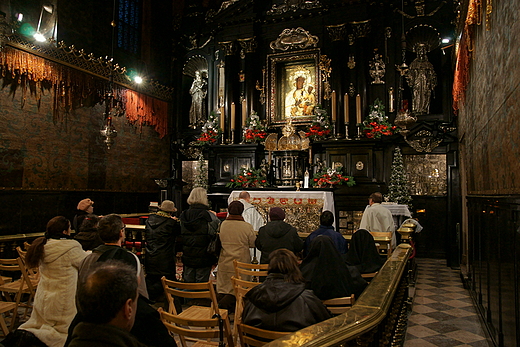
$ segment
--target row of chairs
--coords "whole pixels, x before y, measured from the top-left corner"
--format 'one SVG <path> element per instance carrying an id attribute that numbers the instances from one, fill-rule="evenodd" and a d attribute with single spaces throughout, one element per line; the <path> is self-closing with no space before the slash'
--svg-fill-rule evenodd
<path id="1" fill-rule="evenodd" d="M 227 310 L 219 309 L 214 286 L 211 282 L 201 283 L 185 283 L 167 280 L 164 276 L 162 281 L 168 302 L 168 312 L 159 309 L 162 321 L 170 332 L 178 335 L 183 347 L 187 347 L 187 341 L 194 342 L 193 347 L 214 346 L 223 346 L 225 340 L 229 347 L 239 343 L 242 347 L 249 346 L 261 347 L 268 342 L 289 334 L 289 332 L 270 331 L 247 325 L 242 322 L 242 314 L 244 306 L 244 297 L 250 289 L 260 284 L 259 278 L 267 275 L 267 264 L 248 264 L 234 260 L 235 274 L 232 278 L 236 300 L 233 333 L 230 325 L 229 314 Z M 352 296 L 327 300 L 323 302 L 333 314 L 340 314 L 345 312 L 354 304 L 355 298 Z M 193 305 L 179 313 L 175 305 L 175 297 L 190 299 L 208 299 L 211 303 L 210 307 Z M 218 338 L 219 342 L 209 340 Z"/>
<path id="2" fill-rule="evenodd" d="M 38 269 L 30 269 L 26 267 L 25 260 L 26 251 L 21 249 L 20 245 L 16 249 L 19 255 L 17 259 L 0 259 L 0 271 L 4 274 L 9 272 L 13 276 L 0 276 L 0 326 L 5 337 L 15 327 L 18 316 L 18 308 L 21 307 L 25 308 L 22 318 L 24 321 L 32 308 L 32 304 L 39 281 L 39 276 Z M 10 315 L 10 323 L 8 327 L 6 320 Z M 22 301 L 22 296 L 28 297 Z M 19 279 L 14 280 L 12 279 L 19 276 Z M 25 247 L 28 248 L 29 244 L 26 243 Z"/>

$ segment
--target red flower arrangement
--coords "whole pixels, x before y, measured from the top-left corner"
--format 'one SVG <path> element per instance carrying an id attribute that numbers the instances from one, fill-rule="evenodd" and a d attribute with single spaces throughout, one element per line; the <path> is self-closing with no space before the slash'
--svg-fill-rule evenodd
<path id="1" fill-rule="evenodd" d="M 314 110 L 315 114 L 314 119 L 311 125 L 308 130 L 305 134 L 305 136 L 310 138 L 315 141 L 323 140 L 327 138 L 331 133 L 331 127 L 329 119 L 326 111 L 320 108 L 319 104 Z"/>
<path id="2" fill-rule="evenodd" d="M 244 188 L 255 188 L 264 187 L 268 185 L 267 178 L 263 174 L 261 169 L 253 169 L 255 168 L 250 169 L 242 168 L 241 174 L 236 175 L 231 178 L 230 182 L 226 184 L 226 187 L 237 188 L 241 187 Z"/>
<path id="3" fill-rule="evenodd" d="M 312 183 L 313 187 L 318 188 L 333 187 L 336 185 L 341 185 L 345 184 L 350 187 L 355 185 L 356 183 L 353 177 L 341 174 L 342 168 L 343 167 L 339 167 L 335 169 L 325 168 L 321 171 L 314 174 Z"/>
<path id="4" fill-rule="evenodd" d="M 329 135 L 331 131 L 327 128 L 322 128 L 320 124 L 315 124 L 310 127 L 308 132 L 305 133 L 306 137 L 310 137 L 313 139 L 317 139 L 322 138 Z"/>
<path id="5" fill-rule="evenodd" d="M 251 115 L 249 115 L 246 121 L 247 126 L 245 128 L 245 134 L 244 132 L 245 141 L 249 143 L 254 142 L 262 142 L 267 136 L 266 128 L 255 111 L 252 111 Z"/>
<path id="6" fill-rule="evenodd" d="M 394 129 L 395 131 L 396 127 L 389 124 L 373 122 L 371 122 L 366 125 L 365 125 L 363 129 L 364 133 L 367 138 L 379 138 L 383 135 L 387 135 L 388 136 L 393 135 Z"/>
<path id="7" fill-rule="evenodd" d="M 384 105 L 380 99 L 376 99 L 373 105 L 370 106 L 371 111 L 370 112 L 363 122 L 363 132 L 367 138 L 375 138 L 377 139 L 383 136 L 388 136 L 393 135 L 394 131 L 396 127 L 391 125 L 388 121 L 388 118 L 385 114 Z"/>
<path id="8" fill-rule="evenodd" d="M 200 146 L 209 145 L 215 144 L 218 140 L 220 136 L 219 132 L 212 129 L 208 129 L 207 131 L 201 133 L 201 135 L 196 139 L 195 144 L 196 145 Z"/>
<path id="9" fill-rule="evenodd" d="M 245 134 L 245 138 L 247 142 L 254 142 L 259 140 L 260 141 L 264 140 L 267 136 L 267 132 L 263 130 L 259 129 L 247 129 Z"/>

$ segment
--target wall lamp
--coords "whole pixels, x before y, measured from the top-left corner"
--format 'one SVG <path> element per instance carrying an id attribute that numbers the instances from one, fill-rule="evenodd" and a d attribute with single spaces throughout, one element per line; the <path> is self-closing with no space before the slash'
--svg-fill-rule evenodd
<path id="1" fill-rule="evenodd" d="M 52 5 L 43 5 L 41 11 L 38 24 L 37 29 L 34 35 L 32 36 L 39 42 L 45 42 L 46 40 L 45 36 L 40 32 L 41 24 L 44 12 L 44 11 L 52 15 L 54 11 L 54 5 L 50 4 Z"/>

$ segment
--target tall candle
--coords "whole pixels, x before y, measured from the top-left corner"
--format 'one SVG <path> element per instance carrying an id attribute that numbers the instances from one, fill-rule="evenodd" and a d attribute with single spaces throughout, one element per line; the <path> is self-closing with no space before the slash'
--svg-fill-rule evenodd
<path id="1" fill-rule="evenodd" d="M 247 105 L 245 97 L 242 102 L 242 126 L 244 127 L 246 126 L 247 114 Z"/>
<path id="2" fill-rule="evenodd" d="M 331 104 L 332 110 L 332 121 L 335 122 L 336 120 L 336 107 L 337 109 L 336 101 L 337 103 L 336 95 L 336 91 L 333 90 L 332 93 L 332 106 Z"/>
<path id="3" fill-rule="evenodd" d="M 345 124 L 348 124 L 349 122 L 349 104 L 348 93 L 345 93 L 344 96 L 344 120 Z"/>
<path id="4" fill-rule="evenodd" d="M 220 128 L 223 132 L 224 130 L 224 122 L 225 118 L 224 111 L 224 107 L 221 107 L 220 110 Z"/>
<path id="5" fill-rule="evenodd" d="M 358 94 L 356 97 L 356 120 L 358 124 L 362 122 L 361 117 L 361 96 Z"/>
<path id="6" fill-rule="evenodd" d="M 234 102 L 232 102 L 231 107 L 231 129 L 234 130 L 235 128 L 235 106 Z"/>

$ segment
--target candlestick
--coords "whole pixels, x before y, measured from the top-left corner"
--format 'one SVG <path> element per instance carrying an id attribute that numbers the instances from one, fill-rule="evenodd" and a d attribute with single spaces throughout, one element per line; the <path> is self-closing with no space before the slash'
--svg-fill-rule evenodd
<path id="1" fill-rule="evenodd" d="M 349 136 L 349 123 L 345 123 L 345 139 L 347 140 L 351 140 L 351 138 Z"/>
<path id="2" fill-rule="evenodd" d="M 336 120 L 336 93 L 333 89 L 331 98 L 332 102 L 331 104 L 332 112 L 332 121 L 335 122 Z"/>
<path id="3" fill-rule="evenodd" d="M 362 122 L 361 113 L 361 96 L 358 94 L 356 97 L 356 118 L 357 124 L 361 123 Z"/>
<path id="4" fill-rule="evenodd" d="M 231 104 L 231 130 L 234 130 L 235 128 L 235 104 L 233 101 Z"/>
<path id="5" fill-rule="evenodd" d="M 345 93 L 344 96 L 344 123 L 347 124 L 349 123 L 349 106 L 348 93 Z"/>
<path id="6" fill-rule="evenodd" d="M 224 107 L 221 107 L 220 110 L 220 128 L 222 131 L 223 133 L 224 129 L 225 116 L 224 113 Z"/>
<path id="7" fill-rule="evenodd" d="M 245 97 L 242 102 L 242 126 L 246 126 L 247 114 L 247 105 Z"/>
<path id="8" fill-rule="evenodd" d="M 388 91 L 389 95 L 389 112 L 394 112 L 394 91 L 393 87 L 390 87 Z"/>

